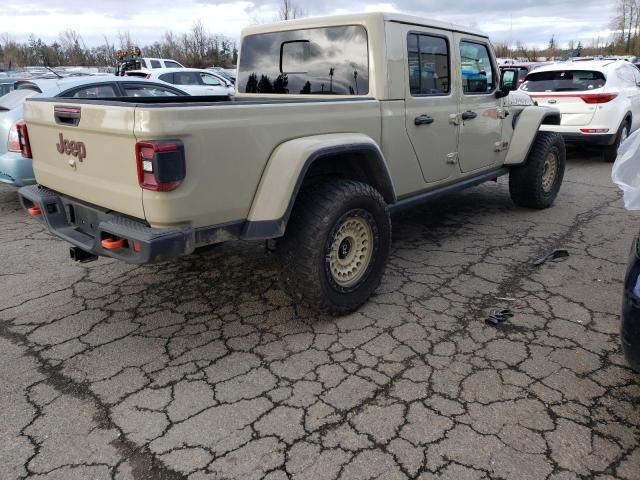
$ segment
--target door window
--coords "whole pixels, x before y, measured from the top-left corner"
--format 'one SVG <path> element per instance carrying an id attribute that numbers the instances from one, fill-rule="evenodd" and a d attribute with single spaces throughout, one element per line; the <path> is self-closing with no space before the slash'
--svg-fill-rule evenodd
<path id="1" fill-rule="evenodd" d="M 165 61 L 165 67 L 168 68 L 184 68 L 179 63 L 172 61 Z"/>
<path id="2" fill-rule="evenodd" d="M 150 61 L 151 65 L 151 68 L 154 69 L 158 68 L 162 68 L 161 64 L 159 60 L 152 60 Z"/>
<path id="3" fill-rule="evenodd" d="M 185 72 L 174 72 L 174 79 L 173 83 L 176 85 L 203 85 L 203 82 L 198 72 Z"/>
<path id="4" fill-rule="evenodd" d="M 466 41 L 461 41 L 460 47 L 461 61 L 461 70 L 463 90 L 463 94 L 482 94 L 491 93 L 495 88 L 495 77 L 488 47 L 484 44 Z"/>
<path id="5" fill-rule="evenodd" d="M 443 38 L 429 35 L 409 33 L 407 41 L 408 45 L 408 62 L 410 91 L 412 96 L 433 95 L 444 95 L 450 93 L 450 67 L 448 42 Z"/>
<path id="6" fill-rule="evenodd" d="M 220 80 L 216 77 L 212 75 L 205 73 L 200 73 L 201 79 L 204 85 L 211 86 L 221 86 L 222 84 Z"/>
<path id="7" fill-rule="evenodd" d="M 173 78 L 173 73 L 167 73 L 163 74 L 158 77 L 159 79 L 168 83 L 174 83 Z"/>

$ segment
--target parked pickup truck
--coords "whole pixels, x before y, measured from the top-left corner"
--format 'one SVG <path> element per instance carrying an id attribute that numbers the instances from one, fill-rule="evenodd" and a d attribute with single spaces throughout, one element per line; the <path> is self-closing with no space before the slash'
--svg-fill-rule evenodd
<path id="1" fill-rule="evenodd" d="M 559 191 L 566 163 L 563 139 L 555 133 L 538 131 L 541 124 L 559 124 L 559 111 L 535 106 L 529 99 L 509 92 L 517 87 L 517 71 L 507 70 L 501 76 L 488 37 L 480 32 L 446 23 L 393 14 L 370 13 L 251 26 L 243 31 L 237 81 L 238 95 L 234 100 L 209 98 L 84 100 L 30 99 L 25 106 L 26 127 L 20 130 L 21 143 L 33 156 L 37 185 L 19 190 L 24 209 L 47 224 L 51 232 L 72 244 L 72 258 L 83 261 L 104 255 L 135 264 L 164 261 L 191 253 L 199 247 L 235 239 L 272 240 L 282 260 L 284 283 L 295 299 L 325 313 L 340 314 L 357 309 L 381 283 L 391 244 L 391 213 L 509 174 L 509 190 L 515 204 L 538 209 L 550 207 Z"/>

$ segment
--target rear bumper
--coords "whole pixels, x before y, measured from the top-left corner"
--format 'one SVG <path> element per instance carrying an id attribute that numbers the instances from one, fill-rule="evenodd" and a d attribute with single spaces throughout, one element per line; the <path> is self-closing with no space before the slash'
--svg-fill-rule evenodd
<path id="1" fill-rule="evenodd" d="M 24 158 L 20 153 L 10 152 L 5 152 L 4 154 L 0 154 L 0 182 L 3 183 L 13 185 L 19 187 L 36 183 L 32 166 L 32 159 Z"/>
<path id="2" fill-rule="evenodd" d="M 596 126 L 589 124 L 590 125 L 578 126 L 556 125 L 542 125 L 539 130 L 546 131 L 552 131 L 558 133 L 563 136 L 565 143 L 572 144 L 579 144 L 595 146 L 609 146 L 615 143 L 617 131 L 608 130 L 614 133 L 598 134 L 581 133 L 580 128 L 610 128 L 606 126 Z"/>
<path id="3" fill-rule="evenodd" d="M 610 146 L 614 144 L 616 139 L 616 134 L 593 134 L 571 133 L 561 133 L 566 143 L 596 146 Z"/>
<path id="4" fill-rule="evenodd" d="M 627 274 L 625 280 L 622 311 L 621 334 L 621 342 L 623 351 L 631 367 L 640 372 L 640 254 L 638 245 L 640 241 L 637 236 L 633 242 Z"/>
<path id="5" fill-rule="evenodd" d="M 68 198 L 39 185 L 20 187 L 19 194 L 21 204 L 28 212 L 30 208 L 38 207 L 41 213 L 33 216 L 47 225 L 52 234 L 93 255 L 110 257 L 134 264 L 142 264 L 167 260 L 192 253 L 195 248 L 195 230 L 189 227 L 158 229 L 149 227 L 145 223 Z M 125 240 L 122 247 L 115 249 L 104 248 L 102 240 L 116 238 Z"/>

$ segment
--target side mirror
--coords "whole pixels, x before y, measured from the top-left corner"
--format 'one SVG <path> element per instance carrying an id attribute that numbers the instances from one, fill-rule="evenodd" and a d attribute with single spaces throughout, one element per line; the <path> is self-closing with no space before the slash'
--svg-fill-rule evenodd
<path id="1" fill-rule="evenodd" d="M 499 98 L 507 96 L 509 92 L 514 91 L 518 89 L 518 84 L 517 80 L 519 71 L 516 69 L 503 69 L 502 72 L 500 82 L 500 87 L 497 93 L 497 97 Z"/>

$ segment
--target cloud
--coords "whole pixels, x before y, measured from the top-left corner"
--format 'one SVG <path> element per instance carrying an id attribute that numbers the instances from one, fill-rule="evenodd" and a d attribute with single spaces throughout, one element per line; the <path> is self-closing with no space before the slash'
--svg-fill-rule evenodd
<path id="1" fill-rule="evenodd" d="M 171 0 L 22 0 L 5 0 L 0 11 L 0 33 L 6 32 L 23 41 L 32 33 L 46 41 L 54 40 L 60 31 L 71 28 L 79 32 L 90 46 L 101 43 L 104 36 L 114 37 L 120 31 L 129 31 L 136 42 L 143 44 L 159 39 L 166 30 L 177 32 L 187 31 L 195 20 L 201 20 L 210 32 L 238 38 L 241 28 L 252 23 L 270 21 L 276 18 L 279 1 L 189 0 L 178 2 Z M 561 45 L 573 40 L 588 43 L 591 39 L 607 37 L 610 33 L 607 28 L 613 13 L 613 4 L 599 0 L 510 0 L 459 0 L 455 2 L 444 2 L 440 0 L 409 0 L 370 2 L 363 0 L 317 0 L 313 2 L 297 2 L 307 13 L 312 16 L 370 11 L 394 11 L 477 27 L 487 32 L 495 42 L 518 41 L 540 47 L 545 46 L 552 34 Z"/>

